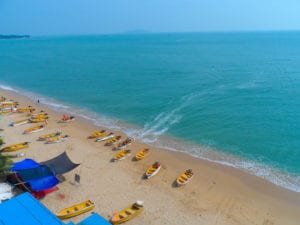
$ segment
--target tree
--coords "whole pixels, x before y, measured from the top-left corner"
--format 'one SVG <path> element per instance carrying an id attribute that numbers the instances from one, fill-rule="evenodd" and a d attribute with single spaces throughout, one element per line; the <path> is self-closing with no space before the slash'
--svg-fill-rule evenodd
<path id="1" fill-rule="evenodd" d="M 13 164 L 13 162 L 11 158 L 14 158 L 11 156 L 3 154 L 1 150 L 0 151 L 0 179 L 4 179 L 11 168 Z M 4 144 L 3 140 L 4 139 L 0 138 L 0 147 Z"/>

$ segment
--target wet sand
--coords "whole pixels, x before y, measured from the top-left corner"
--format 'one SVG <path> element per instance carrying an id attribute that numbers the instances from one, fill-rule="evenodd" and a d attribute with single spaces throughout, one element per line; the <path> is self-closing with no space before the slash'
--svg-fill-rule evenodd
<path id="1" fill-rule="evenodd" d="M 131 156 L 119 162 L 111 162 L 112 157 L 117 153 L 110 147 L 105 147 L 103 142 L 96 142 L 87 138 L 93 131 L 103 129 L 94 125 L 89 121 L 83 118 L 79 118 L 69 123 L 56 123 L 62 117 L 62 113 L 54 111 L 41 103 L 33 102 L 25 97 L 12 92 L 0 90 L 0 95 L 18 101 L 21 107 L 33 106 L 37 111 L 44 110 L 51 116 L 44 131 L 26 135 L 22 132 L 33 124 L 28 124 L 15 127 L 8 126 L 10 121 L 26 118 L 26 113 L 16 113 L 11 115 L 3 116 L 0 126 L 4 131 L 6 146 L 24 141 L 31 141 L 30 148 L 18 151 L 26 153 L 24 157 L 16 158 L 15 161 L 19 161 L 25 158 L 31 158 L 39 162 L 52 158 L 66 151 L 72 161 L 81 165 L 71 172 L 64 174 L 66 180 L 58 185 L 59 190 L 47 195 L 42 201 L 49 209 L 55 213 L 68 206 L 90 199 L 97 205 L 94 210 L 109 220 L 113 213 L 122 209 L 139 199 L 144 201 L 145 212 L 126 224 L 139 224 L 156 225 L 166 224 L 213 225 L 217 224 L 226 225 L 255 225 L 299 225 L 300 217 L 300 194 L 277 186 L 267 181 L 237 169 L 199 159 L 186 154 L 157 148 L 135 141 L 129 147 L 132 151 Z M 65 142 L 52 144 L 36 141 L 40 135 L 51 133 L 56 131 L 60 131 L 71 136 Z M 188 168 L 192 168 L 195 174 L 192 181 L 183 187 L 176 187 L 175 178 Z M 148 180 L 143 179 L 143 175 L 147 168 L 155 161 L 159 161 L 163 167 L 157 175 Z M 148 147 L 152 153 L 146 158 L 140 161 L 133 161 L 134 156 L 140 149 Z M 91 213 L 86 213 L 70 219 L 77 223 L 86 217 Z M 80 184 L 74 184 L 74 174 L 79 174 L 81 178 Z M 114 132 L 122 135 L 122 140 L 126 139 L 126 135 L 119 132 Z"/>

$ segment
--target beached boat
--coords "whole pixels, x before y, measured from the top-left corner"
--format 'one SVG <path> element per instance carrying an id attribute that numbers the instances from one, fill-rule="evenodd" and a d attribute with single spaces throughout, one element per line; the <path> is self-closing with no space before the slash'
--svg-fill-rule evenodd
<path id="1" fill-rule="evenodd" d="M 128 156 L 130 155 L 131 151 L 132 150 L 123 150 L 118 153 L 113 157 L 113 161 L 119 161 L 124 159 Z"/>
<path id="2" fill-rule="evenodd" d="M 112 138 L 105 143 L 105 146 L 110 146 L 114 144 L 119 142 L 121 140 L 121 136 L 116 136 Z"/>
<path id="3" fill-rule="evenodd" d="M 141 160 L 148 156 L 150 154 L 150 150 L 147 148 L 141 150 L 135 155 L 135 159 L 137 160 Z"/>
<path id="4" fill-rule="evenodd" d="M 0 110 L 0 115 L 7 115 L 12 113 L 10 109 L 5 109 L 7 110 Z"/>
<path id="5" fill-rule="evenodd" d="M 29 147 L 29 143 L 31 142 L 23 142 L 21 143 L 20 143 L 12 145 L 5 147 L 0 150 L 2 152 L 8 152 L 17 151 L 21 149 L 27 148 Z"/>
<path id="6" fill-rule="evenodd" d="M 119 150 L 127 147 L 132 143 L 132 139 L 128 138 L 127 139 L 123 141 L 118 144 L 116 144 L 118 145 L 114 147 L 113 150 Z"/>
<path id="7" fill-rule="evenodd" d="M 102 137 L 96 139 L 95 142 L 99 142 L 109 140 L 113 138 L 115 136 L 114 133 L 110 133 Z"/>
<path id="8" fill-rule="evenodd" d="M 20 113 L 29 112 L 31 112 L 36 109 L 32 108 L 33 107 L 26 107 L 24 108 L 17 108 L 16 111 Z"/>
<path id="9" fill-rule="evenodd" d="M 71 206 L 60 211 L 55 215 L 61 219 L 65 219 L 73 217 L 89 211 L 93 209 L 95 206 L 95 205 L 92 201 L 88 200 L 83 202 L 82 202 L 78 204 Z"/>
<path id="10" fill-rule="evenodd" d="M 54 137 L 50 138 L 49 137 L 45 143 L 47 144 L 56 143 L 64 142 L 66 139 L 66 138 L 70 137 L 67 135 L 61 135 Z"/>
<path id="11" fill-rule="evenodd" d="M 18 103 L 14 101 L 3 101 L 5 102 L 1 102 L 0 108 L 13 107 L 17 105 L 18 105 Z"/>
<path id="12" fill-rule="evenodd" d="M 69 116 L 71 117 L 63 117 L 60 121 L 59 119 L 58 123 L 67 123 L 75 120 L 75 117 L 73 116 Z"/>
<path id="13" fill-rule="evenodd" d="M 148 179 L 154 176 L 158 173 L 161 168 L 161 164 L 159 162 L 155 162 L 155 163 L 151 165 L 152 166 L 148 168 L 145 173 L 145 177 Z"/>
<path id="14" fill-rule="evenodd" d="M 98 138 L 105 136 L 105 134 L 106 130 L 101 130 L 93 132 L 90 136 L 88 136 L 89 139 L 93 139 Z"/>
<path id="15" fill-rule="evenodd" d="M 184 185 L 191 181 L 191 178 L 192 180 L 194 174 L 192 170 L 191 169 L 187 169 L 189 170 L 184 171 L 176 180 L 177 185 L 180 186 Z"/>
<path id="16" fill-rule="evenodd" d="M 38 113 L 40 114 L 31 115 L 31 119 L 48 118 L 50 116 L 46 113 Z"/>
<path id="17" fill-rule="evenodd" d="M 52 133 L 40 136 L 38 139 L 38 141 L 44 141 L 48 139 L 49 138 L 51 138 L 61 135 L 61 132 L 55 132 L 53 133 Z"/>
<path id="18" fill-rule="evenodd" d="M 30 119 L 28 120 L 32 123 L 47 122 L 45 121 L 49 118 L 47 117 L 43 117 L 39 118 Z"/>
<path id="19" fill-rule="evenodd" d="M 23 133 L 26 134 L 38 132 L 44 130 L 45 126 L 46 125 L 38 125 L 30 127 L 26 129 L 25 129 Z"/>
<path id="20" fill-rule="evenodd" d="M 9 124 L 11 126 L 16 126 L 23 125 L 29 123 L 29 119 L 21 119 L 23 120 L 14 121 Z"/>
<path id="21" fill-rule="evenodd" d="M 144 208 L 143 206 L 143 202 L 141 201 L 137 201 L 137 202 L 130 205 L 130 206 L 123 210 L 119 212 L 114 214 L 111 219 L 111 223 L 114 225 L 123 223 L 132 219 L 143 212 Z"/>

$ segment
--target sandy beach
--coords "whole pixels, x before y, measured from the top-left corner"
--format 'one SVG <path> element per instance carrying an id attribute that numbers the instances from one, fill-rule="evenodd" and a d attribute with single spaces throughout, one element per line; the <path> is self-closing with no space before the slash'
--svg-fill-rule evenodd
<path id="1" fill-rule="evenodd" d="M 26 158 L 31 158 L 39 162 L 47 160 L 56 156 L 65 151 L 73 162 L 82 164 L 74 170 L 64 175 L 66 180 L 58 185 L 58 190 L 46 196 L 42 201 L 49 209 L 55 213 L 64 208 L 79 202 L 89 199 L 93 201 L 97 207 L 93 210 L 109 220 L 114 212 L 121 210 L 139 199 L 144 201 L 145 212 L 125 224 L 170 225 L 180 225 L 184 224 L 195 225 L 201 224 L 206 225 L 298 225 L 300 220 L 300 194 L 277 186 L 267 181 L 237 169 L 199 159 L 183 153 L 160 149 L 135 141 L 129 148 L 132 152 L 130 157 L 118 162 L 111 162 L 112 157 L 117 153 L 110 147 L 105 147 L 103 143 L 86 138 L 94 131 L 105 128 L 97 127 L 83 117 L 69 123 L 56 123 L 62 117 L 62 113 L 56 112 L 41 103 L 33 102 L 26 98 L 11 92 L 0 90 L 0 95 L 18 101 L 21 107 L 32 105 L 37 111 L 44 110 L 51 116 L 44 131 L 25 135 L 21 133 L 33 124 L 28 124 L 15 127 L 8 126 L 9 122 L 27 117 L 25 113 L 15 113 L 11 115 L 2 116 L 1 127 L 4 131 L 6 146 L 25 141 L 31 142 L 30 148 L 18 151 L 26 153 L 24 157 L 16 158 L 15 161 L 20 161 Z M 70 136 L 65 142 L 52 144 L 36 141 L 40 135 L 51 133 L 56 131 L 60 131 Z M 193 180 L 185 186 L 176 187 L 174 181 L 183 171 L 192 167 L 195 174 Z M 143 179 L 143 175 L 147 168 L 156 161 L 160 161 L 163 167 L 157 175 L 148 180 Z M 151 154 L 146 158 L 140 161 L 133 161 L 134 154 L 145 147 L 150 148 Z M 91 213 L 86 213 L 70 220 L 77 222 L 87 217 Z M 74 174 L 79 174 L 81 178 L 80 184 L 74 184 Z M 120 133 L 122 140 L 126 138 L 125 134 Z"/>

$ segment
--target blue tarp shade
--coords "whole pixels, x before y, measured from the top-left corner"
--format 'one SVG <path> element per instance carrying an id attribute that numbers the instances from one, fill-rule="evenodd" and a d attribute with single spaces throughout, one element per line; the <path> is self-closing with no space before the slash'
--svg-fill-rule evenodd
<path id="1" fill-rule="evenodd" d="M 23 194 L 18 196 L 11 199 L 0 204 L 0 224 L 3 225 L 67 225 L 59 219 L 47 208 L 41 203 L 28 193 Z"/>
<path id="2" fill-rule="evenodd" d="M 39 165 L 41 166 L 31 169 L 16 170 L 18 173 L 22 178 L 25 181 L 29 180 L 36 179 L 52 175 L 54 175 L 51 170 L 48 167 L 44 166 L 43 166 Z"/>
<path id="3" fill-rule="evenodd" d="M 13 171 L 17 171 L 27 169 L 32 169 L 40 166 L 40 164 L 35 161 L 31 159 L 23 159 L 25 160 L 15 163 L 14 164 L 14 165 L 11 170 Z"/>
<path id="4" fill-rule="evenodd" d="M 95 213 L 93 214 L 84 220 L 79 223 L 78 225 L 111 225 L 111 223 L 109 222 L 98 214 L 99 213 Z"/>
<path id="5" fill-rule="evenodd" d="M 48 176 L 37 179 L 29 180 L 25 181 L 30 184 L 31 189 L 35 191 L 41 191 L 49 189 L 55 186 L 59 183 L 59 181 L 55 176 L 51 175 L 52 176 Z"/>
<path id="6" fill-rule="evenodd" d="M 11 169 L 16 172 L 17 172 L 24 182 L 29 183 L 31 187 L 31 189 L 37 191 L 41 191 L 49 189 L 55 186 L 59 183 L 59 181 L 55 176 L 53 173 L 47 166 L 41 165 L 30 159 L 27 159 L 15 164 L 13 168 Z"/>

